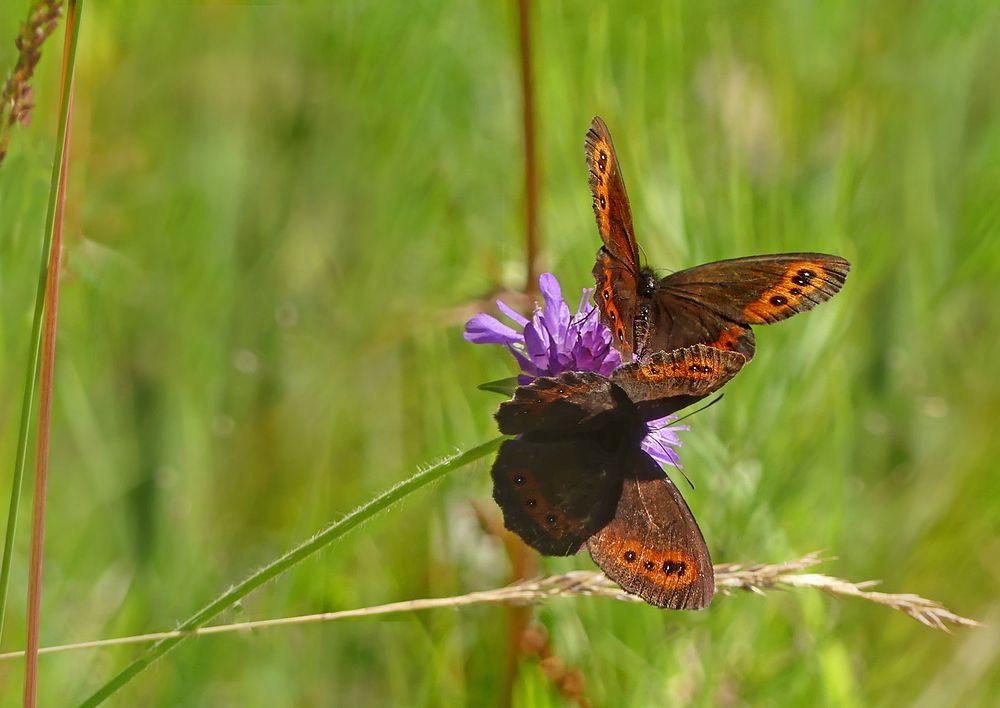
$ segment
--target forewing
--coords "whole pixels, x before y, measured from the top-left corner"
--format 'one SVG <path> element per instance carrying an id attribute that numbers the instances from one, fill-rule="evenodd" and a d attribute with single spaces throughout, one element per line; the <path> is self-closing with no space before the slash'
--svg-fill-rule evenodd
<path id="1" fill-rule="evenodd" d="M 600 234 L 611 257 L 637 274 L 639 269 L 639 255 L 633 228 L 631 211 L 620 167 L 608 128 L 600 117 L 594 117 L 586 137 L 585 149 L 594 210 Z"/>
<path id="2" fill-rule="evenodd" d="M 636 406 L 642 419 L 648 421 L 668 415 L 689 405 L 717 390 L 735 376 L 746 362 L 746 358 L 740 354 L 703 345 L 694 346 L 670 351 L 657 351 L 632 364 L 621 366 L 612 374 L 612 381 L 624 390 L 628 397 Z"/>
<path id="3" fill-rule="evenodd" d="M 639 596 L 652 605 L 674 609 L 701 609 L 709 604 L 714 593 L 714 574 L 709 552 L 697 523 L 676 487 L 659 466 L 643 451 L 636 455 L 633 469 L 626 475 L 613 519 L 587 542 L 588 548 L 593 559 L 606 575 L 628 592 Z"/>
<path id="4" fill-rule="evenodd" d="M 601 321 L 611 332 L 615 348 L 619 350 L 624 361 L 632 361 L 635 346 L 634 335 L 634 322 L 638 307 L 637 277 L 635 273 L 613 258 L 606 249 L 602 248 L 598 253 L 593 273 L 596 285 L 593 297 L 601 316 Z"/>
<path id="5" fill-rule="evenodd" d="M 616 347 L 630 360 L 633 346 L 632 324 L 636 313 L 637 281 L 639 273 L 639 254 L 634 232 L 630 207 L 622 174 L 608 128 L 600 117 L 595 117 L 587 134 L 585 147 L 594 211 L 598 228 L 604 244 L 598 253 L 593 273 L 596 285 L 595 301 L 601 313 L 602 321 L 614 334 Z"/>
<path id="6" fill-rule="evenodd" d="M 555 377 L 539 377 L 529 384 L 516 389 L 513 397 L 499 406 L 496 417 L 500 431 L 505 434 L 513 435 L 526 434 L 541 431 L 548 433 L 573 432 L 594 424 L 602 414 L 612 414 L 616 406 L 612 385 L 608 379 L 596 373 L 570 371 Z"/>
<path id="7" fill-rule="evenodd" d="M 622 483 L 622 472 L 620 458 L 602 449 L 599 445 L 584 438 L 538 442 L 523 439 L 509 440 L 502 444 L 492 470 L 495 500 L 502 510 L 506 527 L 519 536 L 529 545 L 545 555 L 571 555 L 577 552 L 587 539 L 608 523 L 617 505 Z"/>
<path id="8" fill-rule="evenodd" d="M 747 257 L 710 263 L 671 274 L 658 283 L 652 310 L 652 331 L 649 348 L 667 350 L 699 343 L 743 353 L 749 360 L 754 354 L 754 339 L 749 325 L 774 323 L 810 309 L 829 299 L 841 289 L 849 271 L 849 262 L 837 256 L 815 253 L 790 253 Z"/>

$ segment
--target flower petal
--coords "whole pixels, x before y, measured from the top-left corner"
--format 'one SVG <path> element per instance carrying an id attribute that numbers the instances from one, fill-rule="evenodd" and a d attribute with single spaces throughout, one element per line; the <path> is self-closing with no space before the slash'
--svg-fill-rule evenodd
<path id="1" fill-rule="evenodd" d="M 465 325 L 464 338 L 469 342 L 481 344 L 503 344 L 507 345 L 523 341 L 523 335 L 486 313 L 479 313 L 469 320 Z"/>
<path id="2" fill-rule="evenodd" d="M 521 353 L 510 347 L 511 352 L 521 369 L 521 374 L 519 377 L 519 384 L 522 385 L 529 383 L 537 377 L 548 374 L 547 372 L 539 369 L 536 365 Z"/>
<path id="3" fill-rule="evenodd" d="M 537 365 L 545 369 L 549 360 L 549 351 L 551 340 L 547 329 L 541 324 L 537 314 L 526 326 L 524 332 L 525 351 L 529 358 Z M 548 371 L 553 375 L 561 372 Z"/>
<path id="4" fill-rule="evenodd" d="M 679 469 L 682 468 L 678 452 L 672 448 L 657 436 L 650 434 L 645 437 L 641 443 L 641 448 L 660 464 L 668 464 Z"/>
<path id="5" fill-rule="evenodd" d="M 676 432 L 689 429 L 688 425 L 669 425 L 677 419 L 677 415 L 670 415 L 651 421 L 647 424 L 648 432 L 641 444 L 641 448 L 662 464 L 668 464 L 681 470 L 679 453 L 676 448 L 680 448 L 682 443 Z"/>
<path id="6" fill-rule="evenodd" d="M 546 307 L 553 303 L 563 303 L 560 284 L 554 274 L 546 272 L 539 275 L 539 288 L 543 296 Z"/>
<path id="7" fill-rule="evenodd" d="M 560 283 L 552 273 L 542 273 L 539 278 L 539 287 L 544 299 L 544 311 L 541 315 L 541 319 L 545 326 L 553 337 L 560 345 L 565 340 L 571 319 L 570 311 L 562 296 Z"/>
<path id="8" fill-rule="evenodd" d="M 502 313 L 516 323 L 516 324 L 523 329 L 528 324 L 529 320 L 525 317 L 507 305 L 501 300 L 496 300 L 496 305 Z"/>

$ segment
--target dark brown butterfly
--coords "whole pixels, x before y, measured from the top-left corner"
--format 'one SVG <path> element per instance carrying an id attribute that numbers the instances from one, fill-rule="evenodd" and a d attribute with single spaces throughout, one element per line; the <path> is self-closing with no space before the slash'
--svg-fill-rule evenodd
<path id="1" fill-rule="evenodd" d="M 715 591 L 711 558 L 701 533 L 680 492 L 656 462 L 640 448 L 649 421 L 672 413 L 710 394 L 731 379 L 747 361 L 742 355 L 700 345 L 670 352 L 655 352 L 641 362 L 620 367 L 608 378 L 589 372 L 569 372 L 519 387 L 511 400 L 501 404 L 496 416 L 501 432 L 520 437 L 503 443 L 493 467 L 494 498 L 503 512 L 506 527 L 544 555 L 572 555 L 586 545 L 595 563 L 625 590 L 656 606 L 679 609 L 699 609 L 708 605 Z"/>
<path id="2" fill-rule="evenodd" d="M 840 290 L 851 266 L 841 257 L 818 253 L 793 253 L 744 257 L 700 265 L 659 279 L 650 268 L 641 267 L 626 189 L 608 128 L 600 117 L 595 117 L 586 137 L 586 153 L 594 210 L 603 242 L 593 272 L 597 287 L 594 296 L 604 324 L 611 330 L 615 344 L 626 360 L 645 352 L 680 348 L 699 343 L 743 353 L 749 361 L 755 350 L 754 335 L 749 325 L 775 323 L 826 301 Z"/>

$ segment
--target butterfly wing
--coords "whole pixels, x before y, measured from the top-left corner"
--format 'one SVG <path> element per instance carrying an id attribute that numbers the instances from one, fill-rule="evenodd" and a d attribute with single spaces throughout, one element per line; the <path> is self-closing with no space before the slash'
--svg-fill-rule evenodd
<path id="1" fill-rule="evenodd" d="M 579 438 L 539 442 L 522 438 L 503 442 L 493 467 L 494 497 L 503 514 L 505 526 L 533 548 L 546 555 L 573 555 L 595 533 L 607 524 L 615 510 L 622 483 L 620 459 L 586 438 Z"/>
<path id="2" fill-rule="evenodd" d="M 608 128 L 600 117 L 595 117 L 587 134 L 585 148 L 595 216 L 604 245 L 599 251 L 593 273 L 597 287 L 594 296 L 603 322 L 613 333 L 616 343 L 626 360 L 630 360 L 633 348 L 633 323 L 637 310 L 637 293 L 640 270 L 638 248 L 633 229 L 631 212 L 623 178 Z"/>
<path id="3" fill-rule="evenodd" d="M 655 352 L 645 357 L 639 362 L 619 367 L 612 375 L 612 382 L 622 388 L 638 410 L 640 418 L 647 421 L 669 415 L 712 393 L 733 378 L 747 361 L 741 354 L 699 344 L 679 350 Z"/>
<path id="4" fill-rule="evenodd" d="M 714 593 L 714 574 L 709 552 L 697 523 L 676 487 L 659 466 L 643 451 L 635 456 L 632 470 L 626 475 L 612 520 L 586 543 L 595 563 L 614 581 L 627 591 L 658 607 L 676 609 L 700 609 L 709 605 Z"/>
<path id="5" fill-rule="evenodd" d="M 608 379 L 596 373 L 570 371 L 555 377 L 541 377 L 526 385 L 516 388 L 513 398 L 499 405 L 496 417 L 500 431 L 505 434 L 517 435 L 541 432 L 548 434 L 568 433 L 597 425 L 604 414 L 612 414 L 617 408 L 616 393 Z"/>
<path id="6" fill-rule="evenodd" d="M 815 253 L 791 253 L 747 257 L 709 263 L 669 275 L 658 283 L 653 300 L 648 349 L 670 350 L 701 343 L 742 353 L 750 360 L 756 346 L 749 325 L 774 323 L 810 309 L 829 299 L 841 289 L 849 271 L 849 262 L 837 256 Z"/>
<path id="7" fill-rule="evenodd" d="M 600 313 L 602 323 L 611 331 L 615 347 L 620 352 L 623 361 L 631 361 L 636 347 L 634 331 L 634 322 L 640 307 L 636 274 L 612 257 L 607 248 L 602 248 L 597 255 L 597 260 L 593 271 L 596 287 L 593 297 Z"/>
<path id="8" fill-rule="evenodd" d="M 601 117 L 594 117 L 586 138 L 585 150 L 589 174 L 589 182 L 593 199 L 593 206 L 600 234 L 611 257 L 636 274 L 639 270 L 639 254 L 632 223 L 632 216 L 624 182 L 609 130 Z"/>

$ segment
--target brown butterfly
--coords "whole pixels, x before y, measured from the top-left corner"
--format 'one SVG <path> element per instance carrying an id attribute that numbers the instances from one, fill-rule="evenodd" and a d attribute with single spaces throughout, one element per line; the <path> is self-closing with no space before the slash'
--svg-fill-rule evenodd
<path id="1" fill-rule="evenodd" d="M 699 609 L 708 605 L 714 593 L 714 576 L 710 556 L 702 534 L 678 489 L 655 461 L 640 447 L 648 421 L 670 414 L 710 394 L 731 379 L 747 361 L 742 355 L 700 345 L 676 351 L 651 353 L 644 361 L 615 369 L 610 379 L 592 372 L 567 372 L 553 378 L 540 378 L 516 390 L 512 399 L 500 405 L 496 417 L 502 433 L 520 436 L 503 443 L 493 467 L 494 498 L 503 512 L 505 525 L 535 549 L 546 555 L 572 555 L 586 545 L 595 563 L 622 588 L 661 608 Z"/>
<path id="2" fill-rule="evenodd" d="M 744 257 L 710 263 L 683 270 L 659 279 L 649 267 L 641 267 L 626 189 L 608 128 L 600 117 L 595 117 L 586 136 L 586 153 L 594 211 L 603 242 L 593 272 L 597 287 L 594 296 L 604 324 L 611 330 L 616 346 L 626 360 L 648 351 L 671 350 L 699 343 L 743 353 L 749 361 L 755 350 L 754 335 L 749 325 L 775 323 L 826 301 L 841 289 L 851 265 L 841 257 L 818 253 L 792 253 Z"/>

